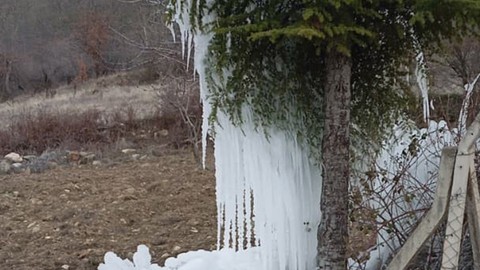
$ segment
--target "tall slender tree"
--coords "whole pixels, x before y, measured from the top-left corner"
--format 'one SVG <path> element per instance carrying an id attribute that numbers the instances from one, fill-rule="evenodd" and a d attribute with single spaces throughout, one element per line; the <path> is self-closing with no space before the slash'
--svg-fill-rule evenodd
<path id="1" fill-rule="evenodd" d="M 242 123 L 241 107 L 247 104 L 253 109 L 257 122 L 261 125 L 271 125 L 300 134 L 323 169 L 323 189 L 321 201 L 321 222 L 318 228 L 318 265 L 320 269 L 346 269 L 348 233 L 348 203 L 350 168 L 350 146 L 352 138 L 361 135 L 376 140 L 381 138 L 382 132 L 402 111 L 411 99 L 398 78 L 403 75 L 402 69 L 421 50 L 435 49 L 440 41 L 474 33 L 480 21 L 480 0 L 285 0 L 255 1 L 195 0 L 171 0 L 175 3 L 180 1 L 187 6 L 194 31 L 210 32 L 214 34 L 210 47 L 210 54 L 207 60 L 207 73 L 214 110 L 222 110 L 230 114 L 232 122 Z M 215 14 L 216 20 L 211 24 L 202 24 L 202 18 L 207 14 Z M 224 78 L 226 84 L 218 85 L 214 77 L 224 73 L 228 69 L 229 75 Z"/>

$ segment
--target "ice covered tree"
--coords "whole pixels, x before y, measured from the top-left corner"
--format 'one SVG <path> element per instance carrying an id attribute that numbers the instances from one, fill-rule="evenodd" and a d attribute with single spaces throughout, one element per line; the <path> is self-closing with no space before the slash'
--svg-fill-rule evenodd
<path id="1" fill-rule="evenodd" d="M 320 269 L 346 269 L 348 233 L 349 184 L 352 146 L 357 140 L 369 140 L 378 141 L 386 128 L 405 110 L 412 99 L 410 93 L 400 79 L 410 62 L 419 51 L 435 49 L 441 41 L 474 33 L 480 20 L 480 0 L 306 0 L 300 1 L 278 0 L 263 1 L 187 0 L 171 0 L 176 13 L 188 16 L 192 31 L 213 35 L 206 60 L 206 74 L 212 107 L 211 121 L 215 121 L 216 112 L 220 110 L 227 113 L 233 123 L 241 124 L 244 105 L 251 107 L 257 126 L 274 126 L 296 134 L 309 145 L 311 154 L 323 171 L 323 189 L 321 201 L 321 220 L 318 230 L 318 265 Z M 203 20 L 207 16 L 211 19 Z"/>

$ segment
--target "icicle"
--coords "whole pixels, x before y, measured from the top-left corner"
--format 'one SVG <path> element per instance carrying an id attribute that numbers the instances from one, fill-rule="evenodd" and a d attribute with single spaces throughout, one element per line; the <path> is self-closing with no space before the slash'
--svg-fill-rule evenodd
<path id="1" fill-rule="evenodd" d="M 413 28 L 409 27 L 408 31 L 410 35 L 413 40 L 413 45 L 417 55 L 415 59 L 416 61 L 416 67 L 415 72 L 416 80 L 421 92 L 422 98 L 422 102 L 424 121 L 428 123 L 430 116 L 430 104 L 428 96 L 429 88 L 428 80 L 427 75 L 427 68 L 423 51 L 420 43 L 416 34 L 415 33 Z M 404 21 L 405 28 L 409 26 L 408 22 Z M 433 103 L 431 108 L 433 109 Z"/>
<path id="2" fill-rule="evenodd" d="M 415 71 L 416 79 L 417 79 L 417 83 L 420 89 L 422 97 L 423 111 L 424 121 L 428 123 L 430 116 L 430 108 L 429 106 L 430 104 L 428 96 L 428 92 L 429 88 L 427 75 L 426 72 L 426 65 L 423 52 L 420 51 L 417 56 L 416 59 L 417 63 Z"/>

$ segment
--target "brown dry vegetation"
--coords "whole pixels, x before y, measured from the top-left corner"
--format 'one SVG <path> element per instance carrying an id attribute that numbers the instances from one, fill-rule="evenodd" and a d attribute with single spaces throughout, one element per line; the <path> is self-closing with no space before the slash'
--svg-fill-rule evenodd
<path id="1" fill-rule="evenodd" d="M 186 81 L 190 79 L 181 77 L 174 80 L 165 77 L 154 84 L 146 85 L 141 85 L 145 71 L 134 73 L 123 73 L 109 76 L 96 80 L 91 80 L 79 86 L 76 92 L 72 90 L 72 86 L 66 86 L 56 89 L 57 93 L 53 98 L 44 98 L 38 95 L 34 96 L 19 96 L 9 103 L 3 103 L 0 107 L 0 118 L 2 122 L 0 129 L 0 154 L 4 155 L 13 151 L 23 154 L 39 154 L 48 149 L 59 149 L 102 151 L 122 140 L 132 141 L 134 145 L 141 146 L 145 143 L 165 144 L 178 148 L 194 144 L 197 140 L 192 138 L 192 128 L 198 134 L 201 111 L 196 83 L 188 83 L 186 88 L 178 89 L 180 81 Z"/>

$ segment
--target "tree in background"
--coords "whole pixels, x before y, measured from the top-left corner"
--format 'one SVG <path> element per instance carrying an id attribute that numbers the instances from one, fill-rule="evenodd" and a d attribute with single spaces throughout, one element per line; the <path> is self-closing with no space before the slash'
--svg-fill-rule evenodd
<path id="1" fill-rule="evenodd" d="M 74 35 L 83 51 L 90 57 L 93 62 L 94 68 L 94 72 L 97 77 L 106 74 L 105 57 L 107 46 L 110 38 L 110 33 L 108 28 L 109 22 L 107 18 L 101 14 L 94 12 L 89 12 L 83 15 L 76 25 Z"/>
<path id="2" fill-rule="evenodd" d="M 321 201 L 321 222 L 318 228 L 318 265 L 320 269 L 346 269 L 348 234 L 349 183 L 351 158 L 350 154 L 352 138 L 367 138 L 378 142 L 384 132 L 403 111 L 411 100 L 408 93 L 398 78 L 403 75 L 402 69 L 420 52 L 436 49 L 441 41 L 472 34 L 480 21 L 480 2 L 467 0 L 434 0 L 388 1 L 330 0 L 290 1 L 281 0 L 265 1 L 250 1 L 195 0 L 182 2 L 183 6 L 190 14 L 193 31 L 212 32 L 214 36 L 209 47 L 210 54 L 207 60 L 207 74 L 214 113 L 218 110 L 226 111 L 236 125 L 242 122 L 242 107 L 247 104 L 253 109 L 258 125 L 273 126 L 299 133 L 309 145 L 313 155 L 323 169 L 323 189 Z M 212 24 L 203 24 L 203 16 L 217 16 Z M 218 77 L 226 82 L 219 83 Z"/>
<path id="3" fill-rule="evenodd" d="M 153 68 L 174 66 L 165 63 L 179 63 L 181 58 L 177 45 L 173 43 L 171 35 L 164 23 L 164 8 L 160 1 L 134 1 L 94 0 L 77 1 L 65 0 L 0 0 L 0 55 L 12 59 L 8 86 L 11 93 L 5 94 L 5 71 L 10 69 L 5 67 L 5 62 L 0 63 L 0 90 L 7 99 L 24 92 L 20 89 L 32 92 L 43 84 L 45 72 L 52 81 L 53 87 L 73 81 L 76 75 L 83 72 L 78 64 L 78 59 L 82 59 L 87 68 L 88 78 L 112 72 L 143 68 L 152 63 Z M 125 38 L 138 42 L 141 46 L 133 46 L 127 42 Z"/>

